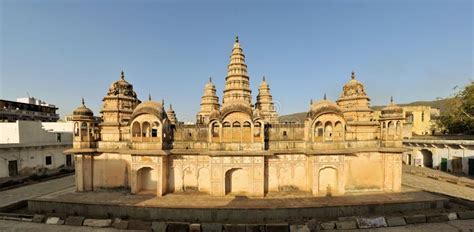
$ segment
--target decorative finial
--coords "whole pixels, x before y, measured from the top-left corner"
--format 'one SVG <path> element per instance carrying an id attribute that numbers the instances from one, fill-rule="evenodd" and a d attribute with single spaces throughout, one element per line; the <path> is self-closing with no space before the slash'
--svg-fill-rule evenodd
<path id="1" fill-rule="evenodd" d="M 310 105 L 314 104 L 313 103 L 313 99 L 311 97 L 310 101 Z"/>
<path id="2" fill-rule="evenodd" d="M 393 96 L 391 96 L 390 101 L 391 104 L 393 104 Z"/>
<path id="3" fill-rule="evenodd" d="M 85 102 L 83 96 L 82 99 L 82 105 L 85 106 Z"/>
<path id="4" fill-rule="evenodd" d="M 121 74 L 121 79 L 124 80 L 124 71 L 122 69 Z"/>
<path id="5" fill-rule="evenodd" d="M 352 71 L 351 78 L 354 79 L 355 79 L 355 73 L 356 72 Z"/>
<path id="6" fill-rule="evenodd" d="M 266 81 L 265 76 L 264 74 L 263 76 L 263 82 L 265 82 Z"/>
<path id="7" fill-rule="evenodd" d="M 237 35 L 235 38 L 235 42 L 238 43 L 239 43 L 239 39 Z"/>
<path id="8" fill-rule="evenodd" d="M 212 83 L 212 77 L 209 77 L 209 83 Z"/>
<path id="9" fill-rule="evenodd" d="M 170 104 L 169 109 L 169 111 L 172 111 L 173 110 L 172 105 L 173 104 Z"/>
<path id="10" fill-rule="evenodd" d="M 152 97 L 151 99 L 151 94 L 148 95 L 148 100 L 151 101 Z"/>
<path id="11" fill-rule="evenodd" d="M 327 100 L 327 97 L 325 92 L 324 96 L 324 100 Z"/>
<path id="12" fill-rule="evenodd" d="M 162 101 L 162 106 L 164 109 L 165 102 L 163 98 Z"/>

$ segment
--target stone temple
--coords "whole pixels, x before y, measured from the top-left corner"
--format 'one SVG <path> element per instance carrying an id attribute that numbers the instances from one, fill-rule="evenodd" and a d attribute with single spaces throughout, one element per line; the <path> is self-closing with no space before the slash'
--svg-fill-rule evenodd
<path id="1" fill-rule="evenodd" d="M 326 99 L 311 101 L 305 123 L 279 123 L 269 86 L 265 79 L 261 82 L 255 105 L 252 101 L 252 95 L 243 50 L 237 37 L 233 46 L 221 103 L 216 93 L 216 88 L 210 78 L 205 87 L 195 125 L 179 123 L 171 106 L 166 110 L 163 102 L 152 101 L 150 96 L 147 101 L 140 101 L 131 84 L 126 81 L 123 72 L 120 79 L 112 84 L 104 98 L 100 113 L 102 121 L 97 122 L 92 111 L 83 104 L 73 112 L 74 130 L 73 148 L 65 152 L 75 156 L 77 192 L 105 189 L 127 189 L 135 194 L 145 193 L 159 196 L 181 192 L 200 192 L 214 196 L 237 195 L 260 197 L 273 193 L 293 191 L 310 193 L 315 196 L 340 195 L 354 193 L 399 192 L 401 188 L 402 126 L 404 119 L 402 109 L 393 103 L 383 109 L 379 119 L 375 120 L 369 105 L 369 98 L 362 83 L 357 80 L 354 73 L 343 89 L 339 99 L 335 102 Z"/>

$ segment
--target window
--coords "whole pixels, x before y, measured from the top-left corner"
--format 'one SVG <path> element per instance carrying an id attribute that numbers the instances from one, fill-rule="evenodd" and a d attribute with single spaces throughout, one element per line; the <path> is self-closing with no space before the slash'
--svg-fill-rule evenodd
<path id="1" fill-rule="evenodd" d="M 425 115 L 424 112 L 422 112 L 421 117 L 421 121 L 424 122 Z"/>
<path id="2" fill-rule="evenodd" d="M 159 131 L 155 128 L 153 128 L 151 132 L 152 133 L 152 137 L 157 137 L 157 132 Z"/>
<path id="3" fill-rule="evenodd" d="M 285 131 L 283 131 L 283 136 L 287 137 L 285 136 L 287 136 L 287 132 Z"/>
<path id="4" fill-rule="evenodd" d="M 57 135 L 57 142 L 61 142 L 61 134 L 59 133 L 55 134 Z"/>
<path id="5" fill-rule="evenodd" d="M 46 156 L 45 159 L 45 164 L 47 165 L 51 165 L 52 163 L 52 157 L 50 156 Z"/>

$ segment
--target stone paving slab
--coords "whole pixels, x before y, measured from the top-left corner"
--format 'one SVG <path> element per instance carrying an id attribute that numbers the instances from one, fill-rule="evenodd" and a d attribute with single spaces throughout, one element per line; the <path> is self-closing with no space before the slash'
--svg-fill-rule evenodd
<path id="1" fill-rule="evenodd" d="M 201 226 L 202 231 L 205 232 L 222 232 L 223 226 L 222 224 L 216 223 L 202 223 Z"/>
<path id="2" fill-rule="evenodd" d="M 310 230 L 308 226 L 306 225 L 290 225 L 290 232 L 310 232 Z"/>
<path id="3" fill-rule="evenodd" d="M 33 218 L 33 222 L 38 223 L 42 223 L 44 222 L 46 218 L 45 215 L 35 214 L 34 214 Z"/>
<path id="4" fill-rule="evenodd" d="M 224 226 L 224 231 L 227 232 L 246 232 L 246 225 L 242 224 L 227 224 L 225 225 Z"/>
<path id="5" fill-rule="evenodd" d="M 289 231 L 289 227 L 288 224 L 268 224 L 265 226 L 266 232 L 287 232 Z"/>
<path id="6" fill-rule="evenodd" d="M 334 224 L 336 224 L 336 228 L 339 230 L 344 230 L 357 229 L 357 225 L 356 221 L 338 221 Z"/>
<path id="7" fill-rule="evenodd" d="M 457 213 L 453 212 L 449 213 L 448 212 L 448 216 L 447 214 L 449 220 L 452 221 L 453 220 L 457 220 L 458 218 Z"/>
<path id="8" fill-rule="evenodd" d="M 201 225 L 196 223 L 192 223 L 194 224 L 190 224 L 189 227 L 189 232 L 201 232 Z"/>
<path id="9" fill-rule="evenodd" d="M 402 216 L 398 217 L 386 217 L 386 220 L 387 224 L 389 227 L 404 226 L 406 225 L 406 221 L 405 221 L 404 217 L 400 217 Z"/>
<path id="10" fill-rule="evenodd" d="M 189 224 L 187 223 L 168 223 L 167 228 L 167 232 L 188 232 L 189 228 Z"/>
<path id="11" fill-rule="evenodd" d="M 448 215 L 446 214 L 438 214 L 436 215 L 428 215 L 427 218 L 427 222 L 430 223 L 446 222 L 449 221 Z"/>
<path id="12" fill-rule="evenodd" d="M 263 225 L 246 225 L 246 232 L 265 232 L 265 226 Z"/>
<path id="13" fill-rule="evenodd" d="M 45 223 L 51 225 L 59 225 L 61 221 L 62 220 L 58 217 L 51 217 L 47 218 Z"/>
<path id="14" fill-rule="evenodd" d="M 131 230 L 151 230 L 151 222 L 149 222 L 138 220 L 129 220 L 128 223 L 128 229 Z"/>
<path id="15" fill-rule="evenodd" d="M 151 226 L 154 232 L 166 232 L 167 228 L 167 223 L 163 222 L 152 222 L 152 226 Z"/>
<path id="16" fill-rule="evenodd" d="M 78 226 L 82 226 L 85 219 L 84 217 L 78 216 L 71 216 L 67 218 L 66 217 L 65 224 L 67 225 Z"/>
<path id="17" fill-rule="evenodd" d="M 334 221 L 330 221 L 332 222 L 323 222 L 319 225 L 323 228 L 322 229 L 326 230 L 330 230 L 335 229 L 336 226 Z"/>
<path id="18" fill-rule="evenodd" d="M 83 223 L 84 226 L 97 227 L 110 227 L 112 223 L 112 220 L 110 219 L 85 219 Z"/>
<path id="19" fill-rule="evenodd" d="M 357 221 L 358 228 L 364 229 L 375 228 L 383 227 L 387 227 L 387 225 L 386 221 L 384 217 L 376 217 L 374 218 L 358 218 Z"/>
<path id="20" fill-rule="evenodd" d="M 405 220 L 407 224 L 425 223 L 426 223 L 426 216 L 424 215 L 411 215 L 409 216 L 405 216 Z"/>
<path id="21" fill-rule="evenodd" d="M 458 212 L 458 215 L 459 219 L 474 219 L 474 211 L 467 211 L 463 212 Z"/>

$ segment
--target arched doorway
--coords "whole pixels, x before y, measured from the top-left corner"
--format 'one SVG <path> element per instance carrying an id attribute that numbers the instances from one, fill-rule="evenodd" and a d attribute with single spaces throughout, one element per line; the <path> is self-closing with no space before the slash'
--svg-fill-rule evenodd
<path id="1" fill-rule="evenodd" d="M 137 171 L 137 189 L 139 193 L 149 193 L 156 194 L 157 187 L 157 183 L 156 176 L 153 174 L 155 173 L 153 169 L 149 167 L 143 167 Z"/>
<path id="2" fill-rule="evenodd" d="M 433 168 L 433 156 L 431 151 L 424 149 L 421 150 L 421 151 L 423 159 L 423 166 L 426 167 Z"/>
<path id="3" fill-rule="evenodd" d="M 319 195 L 331 196 L 332 195 L 337 194 L 338 190 L 338 184 L 337 171 L 335 168 L 331 167 L 327 167 L 320 170 L 319 173 L 318 177 L 319 185 L 318 189 Z"/>
<path id="4" fill-rule="evenodd" d="M 226 195 L 231 194 L 235 195 L 244 194 L 248 193 L 248 189 L 249 185 L 248 180 L 248 174 L 246 170 L 239 168 L 234 168 L 229 170 L 228 170 L 225 175 L 225 191 Z"/>

